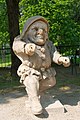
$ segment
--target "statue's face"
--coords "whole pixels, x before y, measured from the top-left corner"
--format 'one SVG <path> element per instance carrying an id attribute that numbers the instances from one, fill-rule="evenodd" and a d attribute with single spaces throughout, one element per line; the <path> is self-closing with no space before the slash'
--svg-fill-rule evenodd
<path id="1" fill-rule="evenodd" d="M 47 24 L 42 21 L 37 21 L 33 23 L 30 27 L 27 33 L 28 39 L 35 43 L 35 44 L 40 45 L 44 45 L 44 44 L 48 38 L 48 33 Z"/>

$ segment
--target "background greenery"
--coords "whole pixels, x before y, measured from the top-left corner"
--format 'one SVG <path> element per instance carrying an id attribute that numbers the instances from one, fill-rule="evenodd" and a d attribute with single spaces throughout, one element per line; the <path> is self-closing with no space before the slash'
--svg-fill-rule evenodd
<path id="1" fill-rule="evenodd" d="M 73 47 L 71 48 L 70 49 L 70 53 L 74 48 L 72 45 L 80 45 L 80 0 L 15 0 L 14 3 L 18 1 L 19 1 L 19 18 L 20 32 L 21 32 L 24 25 L 24 24 L 29 17 L 36 15 L 40 15 L 46 18 L 48 21 L 50 25 L 49 39 L 52 40 L 55 45 L 61 45 L 65 46 L 65 45 L 69 46 L 70 45 Z M 6 5 L 6 1 L 13 1 L 11 0 L 0 0 L 0 49 L 6 46 L 3 45 L 7 44 L 9 48 L 10 41 L 8 27 L 8 14 Z M 58 80 L 58 86 L 64 86 L 67 84 L 71 84 L 80 85 L 80 78 L 79 67 L 78 70 L 77 77 L 75 74 L 73 76 L 71 73 L 70 69 L 68 69 L 66 75 L 64 67 L 61 71 L 61 66 L 59 70 L 59 67 L 57 72 L 58 74 L 57 78 Z M 0 82 L 0 93 L 3 92 L 3 89 L 11 87 L 12 89 L 15 85 L 19 85 L 19 82 L 15 81 L 12 81 L 11 73 L 10 69 L 4 72 L 4 68 L 1 73 L 1 70 L 0 73 L 0 80 L 3 80 L 1 81 Z M 6 66 L 11 64 L 11 61 L 9 61 L 8 57 L 11 57 L 11 53 L 8 54 L 6 54 L 7 63 L 3 59 L 3 67 L 5 63 L 6 63 Z M 2 64 L 2 60 L 0 56 L 0 67 Z M 69 54 L 67 53 L 66 52 L 66 47 L 64 50 L 67 55 Z M 77 73 L 75 71 L 75 69 L 74 68 L 74 73 Z M 77 59 L 78 61 L 80 60 L 78 59 Z M 1 52 L 0 55 L 1 57 Z M 14 77 L 16 78 L 15 75 Z M 11 5 L 10 7 L 12 7 Z M 6 52 L 8 52 L 7 50 Z M 60 76 L 59 74 L 60 72 Z M 6 83 L 5 81 L 6 79 Z"/>
<path id="2" fill-rule="evenodd" d="M 9 39 L 8 27 L 8 23 L 7 12 L 5 0 L 0 0 L 0 49 L 5 43 L 9 43 L 10 40 Z"/>
<path id="3" fill-rule="evenodd" d="M 26 20 L 30 17 L 36 15 L 41 15 L 47 19 L 50 25 L 50 29 L 49 36 L 50 40 L 52 40 L 56 45 L 60 44 L 61 45 L 71 45 L 80 44 L 80 0 L 20 0 L 19 5 L 20 16 L 19 19 L 20 27 L 20 31 L 22 31 L 22 29 Z M 7 42 L 9 43 L 10 42 L 9 37 L 8 30 L 8 26 L 7 13 L 5 0 L 0 0 L 0 45 Z"/>
<path id="4" fill-rule="evenodd" d="M 50 26 L 49 38 L 57 45 L 57 44 L 68 45 L 72 45 L 79 44 L 80 40 L 80 1 L 78 0 L 36 0 L 32 1 L 34 0 L 30 0 L 24 1 L 26 0 L 21 0 L 20 5 L 20 16 L 21 14 L 20 21 L 20 26 L 22 30 L 23 25 L 27 19 L 28 18 L 35 15 L 41 15 L 45 17 L 49 22 Z"/>
<path id="5" fill-rule="evenodd" d="M 49 35 L 49 39 L 53 41 L 53 42 L 56 46 L 61 45 L 65 46 L 65 45 L 69 46 L 69 45 L 73 47 L 62 47 L 61 46 L 61 51 L 59 51 L 65 55 L 70 55 L 75 54 L 75 51 L 77 47 L 78 46 L 74 47 L 72 46 L 75 45 L 80 45 L 80 0 L 26 0 L 20 0 L 19 3 L 19 20 L 20 32 L 22 31 L 24 24 L 29 17 L 36 15 L 40 15 L 44 17 L 48 20 L 50 27 Z M 10 41 L 8 25 L 8 15 L 6 3 L 6 0 L 0 0 L 0 49 L 6 48 L 7 45 L 9 49 Z M 0 61 L 0 66 L 11 65 L 11 59 L 9 60 L 7 56 L 8 55 L 4 55 L 6 56 L 6 60 L 5 61 L 1 58 L 4 57 L 2 53 L 0 53 L 1 56 Z M 10 53 L 8 56 L 11 56 Z"/>

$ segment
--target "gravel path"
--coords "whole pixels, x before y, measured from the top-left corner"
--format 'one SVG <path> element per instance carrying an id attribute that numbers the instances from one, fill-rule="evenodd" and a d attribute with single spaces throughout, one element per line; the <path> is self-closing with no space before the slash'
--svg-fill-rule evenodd
<path id="1" fill-rule="evenodd" d="M 30 112 L 29 106 L 28 108 L 25 104 L 26 99 L 27 101 L 27 96 L 25 92 L 26 91 L 22 91 L 14 90 L 14 91 L 9 93 L 3 94 L 0 95 L 0 120 L 80 120 L 80 88 L 78 88 L 78 90 L 77 88 L 75 92 L 73 88 L 72 90 L 65 92 L 61 92 L 57 90 L 51 89 L 50 91 L 46 92 L 46 94 L 49 93 L 47 94 L 53 95 L 53 92 L 57 93 L 56 94 L 56 96 L 61 102 L 64 106 L 65 110 L 65 113 L 57 112 L 49 113 L 46 111 L 44 111 L 42 115 L 38 116 L 36 116 L 32 115 L 31 110 Z"/>

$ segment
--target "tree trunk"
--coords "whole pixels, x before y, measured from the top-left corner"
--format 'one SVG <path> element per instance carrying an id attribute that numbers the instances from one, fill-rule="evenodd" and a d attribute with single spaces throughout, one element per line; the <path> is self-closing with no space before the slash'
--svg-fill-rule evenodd
<path id="1" fill-rule="evenodd" d="M 6 0 L 7 9 L 8 17 L 9 31 L 10 36 L 10 40 L 11 54 L 11 59 L 12 63 L 11 68 L 11 72 L 13 76 L 16 75 L 17 75 L 16 72 L 18 67 L 20 63 L 19 59 L 16 57 L 12 49 L 13 41 L 16 36 L 20 34 L 19 27 L 19 0 Z"/>

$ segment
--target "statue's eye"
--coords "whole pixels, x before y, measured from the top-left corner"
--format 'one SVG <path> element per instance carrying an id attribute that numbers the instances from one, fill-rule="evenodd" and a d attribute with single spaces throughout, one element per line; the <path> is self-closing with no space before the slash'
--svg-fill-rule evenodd
<path id="1" fill-rule="evenodd" d="M 38 28 L 36 27 L 34 27 L 34 30 L 38 31 Z"/>
<path id="2" fill-rule="evenodd" d="M 40 28 L 45 32 L 47 32 L 47 30 L 43 28 Z"/>

